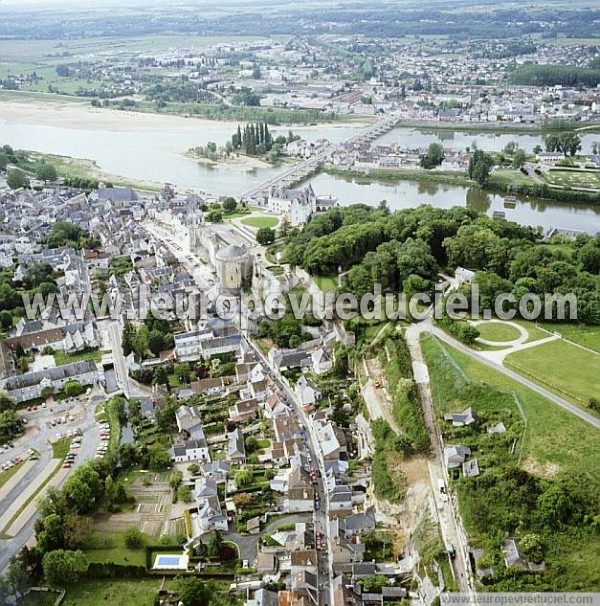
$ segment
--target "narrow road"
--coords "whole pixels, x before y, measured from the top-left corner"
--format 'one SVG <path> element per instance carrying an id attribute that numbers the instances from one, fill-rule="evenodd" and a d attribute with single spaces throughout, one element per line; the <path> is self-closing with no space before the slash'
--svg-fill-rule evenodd
<path id="1" fill-rule="evenodd" d="M 501 373 L 515 381 L 539 394 L 596 428 L 600 430 L 600 419 L 597 418 L 557 395 L 547 390 L 530 380 L 498 363 L 491 360 L 481 353 L 473 350 L 459 341 L 448 335 L 443 331 L 433 326 L 422 323 L 415 327 L 419 327 L 420 332 L 430 332 L 442 341 L 491 368 Z"/>
<path id="2" fill-rule="evenodd" d="M 437 428 L 436 419 L 427 366 L 423 357 L 420 345 L 420 336 L 421 332 L 418 325 L 407 328 L 405 332 L 406 340 L 411 356 L 415 380 L 417 384 L 426 423 L 433 449 L 433 460 L 429 465 L 429 475 L 442 536 L 446 545 L 453 545 L 456 555 L 454 559 L 450 560 L 455 580 L 461 593 L 470 593 L 474 590 L 469 562 L 468 539 L 463 529 L 457 502 L 441 492 L 439 486 L 440 479 L 447 488 L 449 486 L 448 475 L 445 465 L 442 440 Z"/>

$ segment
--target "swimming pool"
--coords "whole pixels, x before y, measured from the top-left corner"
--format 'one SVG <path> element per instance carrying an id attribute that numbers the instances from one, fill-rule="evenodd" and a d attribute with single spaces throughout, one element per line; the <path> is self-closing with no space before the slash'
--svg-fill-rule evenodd
<path id="1" fill-rule="evenodd" d="M 184 555 L 165 554 L 161 554 L 156 556 L 153 569 L 157 570 L 164 569 L 169 569 L 186 570 L 188 565 L 188 557 Z"/>

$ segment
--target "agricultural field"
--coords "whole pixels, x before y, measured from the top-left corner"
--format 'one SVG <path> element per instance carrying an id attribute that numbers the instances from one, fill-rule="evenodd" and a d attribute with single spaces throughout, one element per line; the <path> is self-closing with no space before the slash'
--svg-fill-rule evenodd
<path id="1" fill-rule="evenodd" d="M 598 378 L 600 371 L 600 354 L 593 353 L 561 340 L 551 342 L 511 354 L 505 359 L 505 365 L 559 395 L 584 408 L 590 399 L 598 396 Z"/>

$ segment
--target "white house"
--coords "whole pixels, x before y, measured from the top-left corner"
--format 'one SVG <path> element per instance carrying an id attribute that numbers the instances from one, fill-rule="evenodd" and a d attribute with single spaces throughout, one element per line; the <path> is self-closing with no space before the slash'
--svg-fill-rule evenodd
<path id="1" fill-rule="evenodd" d="M 192 439 L 182 443 L 174 444 L 170 452 L 172 460 L 177 463 L 194 462 L 200 461 L 205 462 L 210 462 L 210 455 L 208 446 L 205 439 Z"/>

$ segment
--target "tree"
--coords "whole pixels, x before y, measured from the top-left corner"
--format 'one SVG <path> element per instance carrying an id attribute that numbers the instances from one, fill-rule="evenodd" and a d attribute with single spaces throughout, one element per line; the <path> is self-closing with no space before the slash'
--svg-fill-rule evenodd
<path id="1" fill-rule="evenodd" d="M 36 172 L 36 177 L 40 180 L 45 182 L 52 181 L 56 181 L 57 177 L 58 177 L 56 167 L 55 169 L 54 165 L 43 162 L 38 165 Z"/>
<path id="2" fill-rule="evenodd" d="M 150 470 L 155 471 L 163 471 L 171 468 L 171 460 L 169 455 L 167 451 L 157 449 L 152 452 L 149 458 L 148 466 Z"/>
<path id="3" fill-rule="evenodd" d="M 541 562 L 543 555 L 543 545 L 540 535 L 533 533 L 529 533 L 522 537 L 519 543 L 519 547 L 524 554 L 535 563 Z"/>
<path id="4" fill-rule="evenodd" d="M 192 464 L 188 465 L 187 470 L 190 474 L 194 475 L 199 473 L 200 469 L 199 465 L 196 463 L 190 463 Z"/>
<path id="5" fill-rule="evenodd" d="M 143 534 L 139 529 L 135 527 L 131 527 L 126 530 L 124 536 L 125 544 L 128 549 L 140 549 L 144 546 L 145 542 L 145 538 Z"/>
<path id="6" fill-rule="evenodd" d="M 179 577 L 177 580 L 177 590 L 178 596 L 183 605 L 184 606 L 208 606 L 213 593 L 205 582 L 198 578 L 194 577 Z"/>
<path id="7" fill-rule="evenodd" d="M 29 180 L 26 175 L 22 170 L 18 169 L 14 169 L 9 172 L 7 179 L 7 184 L 10 188 L 14 190 L 29 187 Z"/>
<path id="8" fill-rule="evenodd" d="M 600 412 L 600 400 L 597 398 L 591 397 L 588 401 L 588 407 L 592 410 L 598 412 Z"/>
<path id="9" fill-rule="evenodd" d="M 192 492 L 190 486 L 186 485 L 181 485 L 177 490 L 177 496 L 178 500 L 184 503 L 188 503 L 192 501 Z"/>
<path id="10" fill-rule="evenodd" d="M 522 168 L 525 164 L 527 160 L 527 155 L 523 149 L 517 149 L 513 156 L 512 164 L 513 168 L 518 169 Z"/>
<path id="11" fill-rule="evenodd" d="M 70 551 L 61 549 L 48 552 L 43 557 L 42 563 L 44 575 L 48 583 L 52 586 L 64 586 L 69 585 L 77 581 L 80 575 L 87 570 L 88 564 L 86 557 L 81 551 Z"/>
<path id="12" fill-rule="evenodd" d="M 119 459 L 122 466 L 126 469 L 128 469 L 136 465 L 138 460 L 138 453 L 135 445 L 131 444 L 122 444 L 119 448 Z"/>
<path id="13" fill-rule="evenodd" d="M 71 380 L 66 383 L 64 388 L 64 392 L 66 396 L 70 398 L 72 397 L 76 397 L 84 393 L 84 388 L 79 382 L 75 380 Z"/>
<path id="14" fill-rule="evenodd" d="M 422 168 L 429 169 L 435 168 L 441 164 L 444 158 L 444 151 L 442 145 L 434 142 L 430 144 L 428 150 L 426 154 L 421 156 L 420 160 L 420 164 Z"/>
<path id="15" fill-rule="evenodd" d="M 581 139 L 578 134 L 572 131 L 565 131 L 563 132 L 552 132 L 545 135 L 544 140 L 546 151 L 551 152 L 558 152 L 563 153 L 565 157 L 568 155 L 575 156 L 581 149 Z"/>
<path id="16" fill-rule="evenodd" d="M 155 367 L 153 374 L 153 378 L 152 383 L 158 385 L 163 385 L 168 383 L 168 379 L 169 375 L 167 370 L 165 366 L 161 365 Z"/>
<path id="17" fill-rule="evenodd" d="M 149 332 L 147 342 L 148 349 L 157 357 L 164 348 L 164 337 L 162 333 L 156 329 L 154 329 Z"/>
<path id="18" fill-rule="evenodd" d="M 259 229 L 256 234 L 256 239 L 258 243 L 264 246 L 271 244 L 274 242 L 276 235 L 276 231 L 271 228 L 264 227 Z"/>
<path id="19" fill-rule="evenodd" d="M 12 315 L 9 311 L 3 310 L 5 311 L 0 312 L 0 326 L 1 326 L 3 330 L 7 330 L 12 327 L 13 323 L 13 319 Z"/>
<path id="20" fill-rule="evenodd" d="M 252 501 L 252 496 L 247 493 L 238 493 L 234 495 L 233 500 L 234 504 L 239 511 L 251 505 Z"/>
<path id="21" fill-rule="evenodd" d="M 177 489 L 180 485 L 183 479 L 183 473 L 179 471 L 174 471 L 176 472 L 171 473 L 169 480 L 170 487 L 174 490 L 178 490 Z"/>
<path id="22" fill-rule="evenodd" d="M 3 412 L 7 410 L 12 410 L 15 406 L 15 402 L 11 396 L 5 391 L 0 391 L 0 412 Z"/>
<path id="23" fill-rule="evenodd" d="M 469 179 L 474 179 L 480 186 L 484 186 L 487 184 L 493 163 L 493 159 L 491 155 L 486 153 L 481 150 L 476 150 L 470 160 L 468 170 Z"/>
<path id="24" fill-rule="evenodd" d="M 23 431 L 23 423 L 21 418 L 15 410 L 6 410 L 0 413 L 0 442 L 5 442 L 13 438 Z"/>
<path id="25" fill-rule="evenodd" d="M 237 472 L 234 477 L 236 485 L 239 487 L 243 486 L 247 486 L 251 484 L 253 480 L 253 476 L 252 471 L 248 469 L 244 469 Z"/>
<path id="26" fill-rule="evenodd" d="M 31 584 L 30 578 L 27 570 L 21 558 L 13 557 L 10 561 L 9 565 L 4 575 L 4 581 L 12 594 L 20 597 L 23 593 Z"/>
<path id="27" fill-rule="evenodd" d="M 215 529 L 211 534 L 207 547 L 209 556 L 219 559 L 223 543 L 223 540 L 220 532 Z"/>
<path id="28" fill-rule="evenodd" d="M 135 333 L 135 329 L 133 327 L 130 322 L 126 321 L 123 330 L 122 339 L 122 343 L 123 355 L 128 356 L 133 350 L 133 337 Z"/>
<path id="29" fill-rule="evenodd" d="M 96 501 L 102 496 L 103 490 L 103 484 L 98 473 L 91 464 L 87 464 L 78 468 L 65 484 L 64 491 L 67 502 L 72 508 L 75 513 L 84 514 L 93 511 Z"/>
<path id="30" fill-rule="evenodd" d="M 225 212 L 229 214 L 233 213 L 236 209 L 237 205 L 237 201 L 232 197 L 227 197 L 223 202 L 222 206 Z"/>
<path id="31" fill-rule="evenodd" d="M 86 516 L 80 516 L 76 514 L 68 514 L 63 523 L 64 546 L 68 549 L 73 550 L 79 549 L 85 546 L 86 543 L 91 535 L 93 526 L 91 518 Z"/>
<path id="32" fill-rule="evenodd" d="M 39 527 L 36 532 L 37 543 L 44 552 L 50 551 L 64 547 L 64 542 L 63 521 L 60 515 L 52 513 L 41 520 Z"/>
<path id="33" fill-rule="evenodd" d="M 189 383 L 190 372 L 188 364 L 184 362 L 180 362 L 175 368 L 174 373 L 180 383 L 185 384 Z"/>

